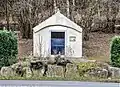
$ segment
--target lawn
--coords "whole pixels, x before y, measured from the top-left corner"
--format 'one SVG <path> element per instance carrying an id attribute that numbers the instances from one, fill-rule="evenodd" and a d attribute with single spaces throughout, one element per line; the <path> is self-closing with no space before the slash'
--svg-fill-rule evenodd
<path id="1" fill-rule="evenodd" d="M 11 77 L 6 77 L 0 76 L 0 80 L 46 80 L 59 81 L 84 81 L 89 82 L 87 81 L 92 82 L 109 82 L 120 83 L 120 78 L 114 78 L 110 79 L 98 78 L 84 77 L 75 78 L 73 77 L 69 78 L 55 77 L 44 77 L 34 76 L 29 78 L 17 76 Z"/>

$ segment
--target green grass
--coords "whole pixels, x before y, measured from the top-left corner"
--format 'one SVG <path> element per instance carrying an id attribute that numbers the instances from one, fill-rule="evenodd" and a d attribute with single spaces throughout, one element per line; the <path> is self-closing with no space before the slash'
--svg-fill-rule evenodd
<path id="1" fill-rule="evenodd" d="M 0 80 L 43 80 L 50 81 L 48 80 L 57 81 L 84 81 L 89 82 L 87 81 L 94 82 L 112 82 L 119 83 L 120 82 L 120 78 L 107 79 L 99 78 L 83 77 L 82 76 L 78 78 L 71 77 L 71 78 L 54 77 L 44 77 L 34 76 L 29 78 L 17 76 L 11 77 L 6 77 L 0 76 Z"/>

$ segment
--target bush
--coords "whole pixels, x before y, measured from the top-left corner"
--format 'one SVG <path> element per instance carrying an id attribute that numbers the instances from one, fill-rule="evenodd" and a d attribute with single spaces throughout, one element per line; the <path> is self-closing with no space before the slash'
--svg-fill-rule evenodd
<path id="1" fill-rule="evenodd" d="M 100 66 L 97 65 L 99 64 L 89 62 L 83 63 L 82 62 L 78 64 L 78 71 L 80 76 L 84 76 L 85 73 L 89 71 L 87 70 L 93 69 L 94 67 L 94 69 Z"/>
<path id="2" fill-rule="evenodd" d="M 17 58 L 18 51 L 17 46 L 17 39 L 14 33 L 12 32 L 10 32 L 6 30 L 0 30 L 0 68 L 4 66 L 8 66 L 11 65 L 16 62 Z"/>
<path id="3" fill-rule="evenodd" d="M 119 36 L 115 36 L 112 40 L 111 45 L 111 64 L 115 67 L 120 67 L 120 37 Z"/>

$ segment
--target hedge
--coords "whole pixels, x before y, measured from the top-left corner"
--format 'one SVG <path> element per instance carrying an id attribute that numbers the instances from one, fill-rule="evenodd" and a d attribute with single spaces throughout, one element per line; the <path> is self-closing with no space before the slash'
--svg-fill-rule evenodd
<path id="1" fill-rule="evenodd" d="M 120 67 L 120 36 L 116 36 L 112 38 L 111 47 L 111 52 L 110 50 L 111 56 L 111 64 L 115 67 Z"/>
<path id="2" fill-rule="evenodd" d="M 16 47 L 18 46 L 17 43 L 17 39 L 14 33 L 10 31 L 4 30 L 0 30 L 0 68 L 4 66 L 8 66 L 11 65 L 17 61 L 18 48 Z"/>

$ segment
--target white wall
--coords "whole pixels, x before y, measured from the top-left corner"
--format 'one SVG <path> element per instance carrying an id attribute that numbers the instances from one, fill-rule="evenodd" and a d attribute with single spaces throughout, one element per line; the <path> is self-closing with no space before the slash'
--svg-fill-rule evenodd
<path id="1" fill-rule="evenodd" d="M 82 33 L 78 32 L 72 29 L 68 29 L 66 37 L 67 36 L 67 45 L 69 50 L 69 46 L 72 49 L 72 56 L 71 57 L 82 57 Z M 76 37 L 76 41 L 75 42 L 70 41 L 70 38 L 72 36 Z M 70 51 L 68 50 L 68 51 Z M 69 52 L 70 53 L 70 52 Z M 71 54 L 70 55 L 71 55 Z M 70 57 L 70 56 L 69 57 Z"/>
<path id="2" fill-rule="evenodd" d="M 40 32 L 34 33 L 33 40 L 34 48 L 33 52 L 34 56 L 40 56 L 40 53 L 41 53 L 43 54 L 41 55 L 44 57 L 48 56 L 50 54 L 51 50 L 51 31 L 56 32 L 65 32 L 65 55 L 69 57 L 82 57 L 82 33 L 79 32 L 72 29 L 68 29 L 67 27 L 59 26 L 50 26 L 52 27 L 48 27 L 44 29 L 39 31 Z M 70 42 L 69 38 L 70 36 L 74 36 L 76 37 L 76 41 L 74 42 Z M 39 50 L 40 47 L 39 40 L 42 44 L 42 52 Z M 72 48 L 72 52 L 70 54 L 69 49 L 70 48 Z"/>

